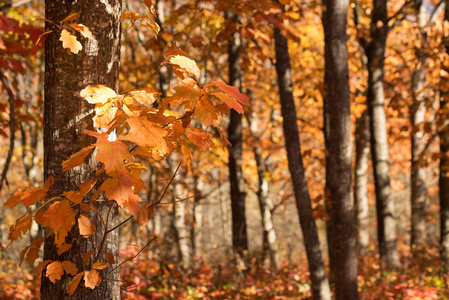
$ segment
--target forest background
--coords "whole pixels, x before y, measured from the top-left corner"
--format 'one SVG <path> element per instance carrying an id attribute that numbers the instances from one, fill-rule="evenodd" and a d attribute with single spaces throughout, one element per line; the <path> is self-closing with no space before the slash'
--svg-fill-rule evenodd
<path id="1" fill-rule="evenodd" d="M 447 105 L 449 88 L 449 2 L 436 0 L 408 1 L 256 1 L 94 1 L 76 15 L 85 2 L 65 3 L 60 19 L 51 19 L 43 1 L 2 1 L 0 9 L 0 77 L 1 81 L 0 118 L 1 175 L 0 182 L 0 299 L 29 299 L 41 294 L 41 299 L 52 299 L 44 291 L 55 287 L 65 295 L 112 288 L 106 275 L 120 270 L 120 288 L 110 294 L 127 299 L 328 299 L 333 295 L 338 299 L 448 299 L 449 233 L 449 184 L 446 177 L 449 145 Z M 108 182 L 110 161 L 97 156 L 106 173 L 76 186 L 54 193 L 49 165 L 44 166 L 47 139 L 44 118 L 53 118 L 44 102 L 51 82 L 43 67 L 52 59 L 84 61 L 82 56 L 101 19 L 94 8 L 106 6 L 117 7 L 116 16 L 121 30 L 114 38 L 122 40 L 115 59 L 118 88 L 89 84 L 77 90 L 76 101 L 96 104 L 96 116 L 87 129 L 95 139 L 72 153 L 60 155 L 66 171 L 78 173 L 77 165 L 87 165 L 87 145 L 95 143 L 99 151 L 110 142 L 93 128 L 117 129 L 122 152 L 114 153 L 127 160 L 127 164 L 115 167 L 132 177 L 128 202 L 113 198 L 114 187 L 103 188 L 107 198 L 125 209 L 117 211 L 117 251 L 106 252 L 101 246 L 81 253 L 72 234 L 88 241 L 99 227 L 83 199 L 101 193 L 100 181 Z M 47 237 L 63 228 L 68 236 L 57 242 L 57 257 L 48 259 Z M 137 126 L 133 117 L 143 118 L 145 111 L 147 133 Z M 75 216 L 57 206 L 58 201 L 78 210 Z M 53 41 L 59 52 L 50 53 L 43 45 Z M 63 219 L 65 211 L 74 224 L 48 221 Z M 76 262 L 66 253 L 71 252 L 83 258 Z M 75 193 L 81 194 L 80 202 L 73 201 Z M 113 38 L 102 35 L 107 46 Z M 81 155 L 69 157 L 80 149 Z M 238 87 L 242 95 L 229 87 Z"/>

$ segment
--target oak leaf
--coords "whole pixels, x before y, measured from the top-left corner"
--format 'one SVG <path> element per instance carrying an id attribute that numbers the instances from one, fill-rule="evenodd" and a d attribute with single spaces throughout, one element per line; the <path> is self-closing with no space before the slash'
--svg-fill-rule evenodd
<path id="1" fill-rule="evenodd" d="M 85 286 L 89 288 L 93 289 L 100 284 L 101 280 L 101 279 L 98 272 L 95 270 L 91 270 L 89 271 L 85 271 L 84 276 Z"/>
<path id="2" fill-rule="evenodd" d="M 109 265 L 107 263 L 103 262 L 98 261 L 100 262 L 95 262 L 91 267 L 91 269 L 95 269 L 100 270 L 105 268 Z"/>
<path id="3" fill-rule="evenodd" d="M 63 45 L 63 48 L 65 48 L 69 49 L 72 53 L 77 54 L 82 48 L 82 47 L 81 43 L 77 40 L 75 36 L 73 35 L 68 31 L 64 29 L 65 30 L 62 30 L 60 39 L 58 40 L 62 41 Z"/>
<path id="4" fill-rule="evenodd" d="M 216 125 L 216 121 L 218 118 L 218 116 L 211 101 L 210 100 L 207 95 L 204 95 L 197 103 L 195 110 L 198 122 L 200 122 L 205 126 L 207 127 L 211 125 Z"/>
<path id="5" fill-rule="evenodd" d="M 211 82 L 204 87 L 206 88 L 214 85 L 216 86 L 229 96 L 237 101 L 241 104 L 247 106 L 249 106 L 249 98 L 245 95 L 241 94 L 238 88 L 229 85 L 223 82 L 219 81 L 213 81 Z"/>
<path id="6" fill-rule="evenodd" d="M 114 90 L 110 88 L 103 85 L 91 85 L 86 87 L 80 91 L 80 96 L 86 100 L 88 102 L 92 104 L 102 103 L 106 103 L 109 99 L 115 98 L 117 95 Z"/>
<path id="7" fill-rule="evenodd" d="M 68 285 L 68 294 L 72 296 L 78 286 L 82 277 L 83 276 L 85 272 L 79 272 Z"/>
<path id="8" fill-rule="evenodd" d="M 76 153 L 71 155 L 70 158 L 62 163 L 63 171 L 65 171 L 83 163 L 85 159 L 89 154 L 89 153 L 96 147 L 91 145 L 82 149 Z"/>
<path id="9" fill-rule="evenodd" d="M 186 137 L 195 145 L 199 147 L 200 151 L 205 151 L 210 148 L 213 144 L 212 140 L 210 138 L 210 134 L 202 130 L 191 127 L 188 127 L 186 131 Z"/>
<path id="10" fill-rule="evenodd" d="M 70 26 L 77 31 L 86 38 L 90 38 L 92 37 L 92 33 L 88 27 L 82 24 L 78 24 L 74 23 L 73 24 L 69 24 L 69 26 Z"/>
<path id="11" fill-rule="evenodd" d="M 50 280 L 53 283 L 55 283 L 58 279 L 59 281 L 64 273 L 64 270 L 62 265 L 60 261 L 54 261 L 48 265 L 46 271 L 46 275 Z"/>
<path id="12" fill-rule="evenodd" d="M 70 261 L 62 261 L 61 264 L 63 268 L 67 274 L 76 275 L 78 271 L 78 269 L 74 263 Z"/>
<path id="13" fill-rule="evenodd" d="M 172 66 L 176 74 L 179 75 L 179 72 L 184 73 L 197 79 L 200 78 L 200 70 L 195 61 L 185 56 L 177 55 L 175 55 L 169 59 L 169 62 Z M 183 78 L 185 76 L 179 76 Z"/>
<path id="14" fill-rule="evenodd" d="M 78 223 L 80 235 L 81 235 L 86 238 L 87 238 L 92 235 L 95 231 L 96 227 L 87 216 L 81 214 L 78 219 Z"/>
<path id="15" fill-rule="evenodd" d="M 151 122 L 145 117 L 139 117 L 141 118 L 133 117 L 128 118 L 128 123 L 130 127 L 130 132 L 125 136 L 120 138 L 120 140 L 125 140 L 133 142 L 138 145 L 150 147 L 150 148 L 158 146 L 162 144 L 167 133 L 165 130 Z"/>

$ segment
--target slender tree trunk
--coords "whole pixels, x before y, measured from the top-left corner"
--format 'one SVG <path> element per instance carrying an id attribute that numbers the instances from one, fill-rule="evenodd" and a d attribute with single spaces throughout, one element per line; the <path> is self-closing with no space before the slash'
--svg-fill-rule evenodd
<path id="1" fill-rule="evenodd" d="M 371 149 L 375 186 L 377 216 L 378 228 L 378 236 L 379 250 L 382 264 L 389 268 L 398 268 L 400 264 L 397 248 L 397 235 L 395 211 L 395 205 L 391 197 L 389 155 L 384 104 L 384 66 L 386 42 L 388 31 L 387 4 L 387 0 L 374 0 L 374 4 L 371 23 L 371 41 L 367 48 L 366 52 L 368 59 L 368 89 L 367 102 L 370 119 Z"/>
<path id="2" fill-rule="evenodd" d="M 368 217 L 369 211 L 369 207 L 367 191 L 367 177 L 369 154 L 369 124 L 368 113 L 365 109 L 361 117 L 358 118 L 356 122 L 356 153 L 354 187 L 354 193 L 356 212 L 356 217 L 358 241 L 358 246 L 359 254 L 367 254 L 369 247 L 369 222 Z"/>
<path id="3" fill-rule="evenodd" d="M 186 221 L 186 201 L 178 198 L 183 198 L 182 195 L 181 183 L 177 182 L 174 186 L 173 204 L 174 206 L 174 226 L 176 233 L 176 240 L 178 251 L 178 257 L 182 263 L 183 269 L 188 269 L 191 264 L 189 231 L 187 230 Z"/>
<path id="4" fill-rule="evenodd" d="M 445 13 L 444 31 L 446 34 L 443 40 L 446 54 L 443 55 L 442 66 L 446 71 L 445 76 L 441 77 L 441 83 L 440 114 L 443 120 L 441 129 L 439 130 L 440 140 L 440 151 L 441 155 L 440 162 L 439 190 L 440 206 L 440 239 L 442 258 L 445 268 L 445 272 L 449 272 L 449 121 L 446 117 L 449 112 L 449 76 L 447 75 L 449 71 L 449 61 L 448 57 L 449 51 L 449 44 L 448 27 L 447 22 L 449 22 L 449 0 L 446 0 Z"/>
<path id="5" fill-rule="evenodd" d="M 410 108 L 410 114 L 412 130 L 411 139 L 411 212 L 411 244 L 412 248 L 423 243 L 425 239 L 425 224 L 427 192 L 425 180 L 426 176 L 426 169 L 422 166 L 421 159 L 425 147 L 424 136 L 424 132 L 422 124 L 425 120 L 425 116 L 426 110 L 423 90 L 425 82 L 425 66 L 427 58 L 425 53 L 423 53 L 424 49 L 417 48 L 416 55 L 418 60 L 412 80 L 413 98 L 413 103 Z M 424 45 L 426 44 L 426 35 L 423 31 L 426 24 L 426 17 L 427 13 L 424 1 L 420 2 L 418 14 L 418 24 L 422 34 L 421 35 Z"/>
<path id="6" fill-rule="evenodd" d="M 331 242 L 332 254 L 330 258 L 332 262 L 336 299 L 358 299 L 357 282 L 357 258 L 352 179 L 352 146 L 351 115 L 350 110 L 348 57 L 346 44 L 347 40 L 346 29 L 349 0 L 326 0 L 324 10 L 325 56 L 326 100 L 329 111 L 329 132 L 327 148 L 328 157 L 326 169 L 328 182 L 328 196 L 331 206 L 331 213 L 330 217 L 333 236 Z"/>
<path id="7" fill-rule="evenodd" d="M 83 129 L 92 129 L 92 106 L 79 97 L 79 91 L 88 85 L 102 84 L 117 91 L 120 54 L 120 28 L 121 0 L 98 1 L 57 1 L 45 0 L 47 19 L 57 24 L 71 13 L 80 13 L 77 21 L 89 27 L 93 35 L 90 39 L 80 38 L 84 48 L 77 54 L 69 53 L 62 46 L 57 29 L 51 22 L 46 22 L 46 30 L 56 30 L 45 37 L 45 96 L 44 129 L 44 168 L 45 180 L 51 175 L 55 177 L 54 194 L 58 195 L 65 191 L 76 189 L 78 184 L 95 176 L 96 166 L 93 156 L 80 166 L 63 173 L 61 163 L 71 155 L 95 141 L 89 136 L 82 134 Z M 53 285 L 46 276 L 42 276 L 40 299 L 120 299 L 119 268 L 110 273 L 115 264 L 99 272 L 104 279 L 106 274 L 108 279 L 102 280 L 99 286 L 94 289 L 79 287 L 73 296 L 69 297 L 67 293 L 67 284 L 72 280 L 67 275 Z M 46 238 L 44 248 L 44 260 L 69 260 L 75 263 L 80 271 L 85 269 L 82 259 L 84 253 L 97 250 L 105 229 L 96 214 L 92 212 L 90 216 L 97 229 L 96 233 L 88 239 L 80 236 L 76 226 L 65 242 L 73 244 L 71 250 L 58 255 L 53 236 Z M 95 207 L 105 221 L 110 206 L 114 205 L 110 217 L 109 224 L 116 224 L 118 215 L 115 202 L 111 201 L 96 201 Z M 100 259 L 104 260 L 103 254 L 108 252 L 113 254 L 118 263 L 118 232 L 114 231 L 108 235 Z"/>
<path id="8" fill-rule="evenodd" d="M 193 216 L 193 224 L 191 232 L 192 241 L 192 255 L 199 259 L 202 255 L 201 249 L 202 247 L 202 228 L 203 208 L 201 204 L 200 199 L 202 198 L 201 191 L 203 187 L 203 181 L 196 175 L 194 179 L 195 185 L 195 194 L 192 212 Z"/>
<path id="9" fill-rule="evenodd" d="M 280 259 L 277 241 L 276 232 L 274 228 L 272 209 L 273 205 L 272 200 L 269 196 L 269 182 L 265 174 L 268 169 L 264 159 L 263 159 L 257 131 L 258 124 L 251 116 L 247 115 L 247 118 L 252 136 L 256 142 L 253 147 L 258 177 L 258 188 L 256 192 L 259 204 L 263 234 L 263 256 L 265 260 L 265 254 L 268 252 L 270 259 L 270 265 L 272 270 L 275 271 L 280 267 Z"/>
<path id="10" fill-rule="evenodd" d="M 295 194 L 295 198 L 305 245 L 311 279 L 311 286 L 314 299 L 331 299 L 330 289 L 322 256 L 321 249 L 316 224 L 312 214 L 311 202 L 305 174 L 300 146 L 299 132 L 297 124 L 296 110 L 293 97 L 292 76 L 287 40 L 283 36 L 280 30 L 277 27 L 274 32 L 276 57 L 276 70 L 278 78 L 279 91 L 283 121 L 283 129 L 287 153 L 288 163 Z"/>
<path id="11" fill-rule="evenodd" d="M 248 249 L 248 244 L 245 208 L 245 193 L 243 189 L 242 168 L 242 115 L 231 109 L 230 120 L 228 128 L 228 138 L 231 144 L 228 148 L 229 152 L 229 160 L 228 164 L 229 170 L 230 188 L 232 215 L 233 248 L 239 256 L 244 256 Z M 241 76 L 240 51 L 242 44 L 242 40 L 239 32 L 236 29 L 233 34 L 233 39 L 228 43 L 229 75 L 229 84 L 241 90 Z M 227 18 L 232 19 L 234 24 L 239 24 L 238 18 L 230 9 L 227 13 Z"/>

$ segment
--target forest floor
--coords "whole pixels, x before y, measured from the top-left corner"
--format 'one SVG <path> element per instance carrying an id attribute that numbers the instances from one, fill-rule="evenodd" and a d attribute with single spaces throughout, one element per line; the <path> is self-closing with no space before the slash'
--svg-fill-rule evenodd
<path id="1" fill-rule="evenodd" d="M 159 259 L 150 253 L 144 253 L 132 261 L 125 263 L 121 269 L 122 281 L 122 299 L 259 299 L 311 299 L 311 293 L 306 260 L 304 259 L 299 263 L 284 263 L 278 272 L 272 272 L 253 258 L 247 268 L 236 266 L 228 260 L 213 266 L 200 261 L 195 261 L 195 266 L 188 270 L 184 270 L 177 264 L 166 259 Z M 439 254 L 435 247 L 427 247 L 415 253 L 417 258 L 412 259 L 409 251 L 401 248 L 401 255 L 404 268 L 396 272 L 384 272 L 380 269 L 378 255 L 374 251 L 362 257 L 359 261 L 359 290 L 361 299 L 449 299 L 449 292 L 447 288 L 449 281 L 449 274 L 442 275 Z M 18 267 L 16 262 L 0 261 L 0 299 L 37 299 L 38 292 L 40 285 L 40 279 L 27 266 Z M 121 254 L 124 259 L 133 255 L 133 250 L 123 250 Z"/>

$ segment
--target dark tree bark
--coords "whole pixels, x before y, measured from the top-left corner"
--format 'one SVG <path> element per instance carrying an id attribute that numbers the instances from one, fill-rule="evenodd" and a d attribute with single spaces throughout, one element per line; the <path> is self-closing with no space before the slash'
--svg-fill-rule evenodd
<path id="1" fill-rule="evenodd" d="M 449 36 L 446 34 L 443 40 L 445 51 L 446 52 L 443 56 L 442 67 L 446 69 L 446 71 L 446 76 L 441 76 L 442 81 L 440 85 L 442 88 L 440 102 L 440 115 L 443 120 L 441 129 L 439 130 L 440 144 L 440 151 L 441 155 L 440 162 L 439 190 L 440 206 L 440 239 L 442 258 L 445 267 L 445 271 L 449 272 L 449 122 L 446 117 L 449 111 L 449 78 L 447 74 L 449 70 L 448 58 L 449 50 Z M 445 13 L 444 18 L 447 23 L 449 20 L 449 0 L 445 0 Z"/>
<path id="2" fill-rule="evenodd" d="M 371 21 L 371 41 L 366 48 L 366 53 L 368 60 L 368 85 L 367 102 L 370 119 L 371 149 L 375 186 L 377 216 L 378 228 L 378 236 L 379 250 L 382 263 L 388 268 L 398 268 L 400 264 L 397 248 L 397 235 L 395 211 L 395 205 L 391 197 L 390 172 L 388 142 L 386 128 L 386 121 L 384 105 L 384 66 L 386 42 L 388 31 L 387 4 L 387 0 L 374 0 L 374 4 Z"/>
<path id="3" fill-rule="evenodd" d="M 314 299 L 331 299 L 330 289 L 322 256 L 316 224 L 312 214 L 311 202 L 302 158 L 296 112 L 293 95 L 292 74 L 287 40 L 283 36 L 280 30 L 277 27 L 274 32 L 276 57 L 276 68 L 281 106 L 281 111 L 283 118 L 283 129 L 287 154 L 288 163 L 295 194 L 295 199 L 304 240 L 311 279 L 311 286 Z"/>
<path id="4" fill-rule="evenodd" d="M 325 40 L 325 59 L 326 105 L 328 109 L 329 127 L 329 134 L 326 147 L 328 156 L 326 169 L 327 188 L 327 197 L 330 201 L 331 211 L 330 217 L 333 236 L 330 245 L 332 249 L 330 258 L 335 287 L 335 293 L 336 299 L 358 299 L 357 282 L 357 258 L 356 243 L 352 178 L 352 168 L 351 164 L 352 156 L 350 99 L 349 94 L 347 39 L 346 31 L 349 0 L 325 0 L 323 17 Z"/>
<path id="5" fill-rule="evenodd" d="M 229 169 L 230 189 L 232 216 L 232 224 L 233 246 L 234 250 L 239 256 L 244 256 L 248 249 L 248 243 L 245 207 L 245 193 L 243 189 L 242 166 L 242 115 L 231 109 L 230 120 L 228 128 L 228 139 L 231 144 L 228 148 L 229 154 L 229 160 L 228 165 Z M 237 30 L 233 30 L 233 35 L 228 45 L 229 79 L 229 84 L 241 90 L 241 75 L 240 52 L 242 44 L 241 34 Z M 233 24 L 239 24 L 238 16 L 230 10 L 227 13 L 227 18 L 232 20 Z"/>
<path id="6" fill-rule="evenodd" d="M 368 217 L 369 211 L 369 207 L 367 191 L 367 177 L 369 154 L 369 125 L 368 112 L 365 110 L 362 115 L 356 120 L 356 156 L 354 176 L 354 199 L 356 211 L 356 224 L 358 240 L 358 250 L 359 254 L 365 254 L 368 252 L 369 244 L 369 222 Z"/>
<path id="7" fill-rule="evenodd" d="M 46 22 L 46 30 L 56 30 L 45 37 L 45 90 L 44 135 L 44 168 L 45 180 L 51 175 L 55 178 L 53 193 L 58 195 L 65 191 L 77 189 L 77 185 L 94 177 L 97 164 L 93 156 L 77 168 L 62 173 L 61 163 L 68 159 L 70 155 L 96 141 L 81 132 L 85 129 L 92 130 L 93 106 L 80 98 L 79 91 L 89 85 L 103 84 L 117 91 L 120 53 L 120 26 L 121 0 L 93 1 L 56 1 L 46 0 L 46 19 L 57 24 L 71 13 L 80 13 L 77 21 L 89 27 L 93 35 L 90 39 L 79 38 L 84 48 L 77 54 L 70 53 L 62 47 L 57 29 L 51 22 Z M 111 271 L 115 264 L 101 271 L 102 282 L 95 289 L 85 288 L 82 282 L 73 296 L 69 297 L 67 293 L 67 285 L 71 280 L 70 276 L 65 276 L 54 284 L 45 276 L 42 276 L 41 299 L 120 299 L 119 270 Z M 69 260 L 75 263 L 80 271 L 86 270 L 82 260 L 83 253 L 96 250 L 99 245 L 105 229 L 94 212 L 89 215 L 98 230 L 89 240 L 81 236 L 76 226 L 71 232 L 65 242 L 73 244 L 70 250 L 58 256 L 53 235 L 46 239 L 44 247 L 44 260 Z M 110 205 L 114 206 L 109 216 L 109 224 L 113 227 L 117 220 L 118 214 L 116 202 L 96 200 L 95 207 L 106 221 Z M 118 262 L 118 233 L 115 231 L 107 235 L 107 239 L 99 258 L 104 261 L 104 253 L 108 252 L 113 254 Z"/>

